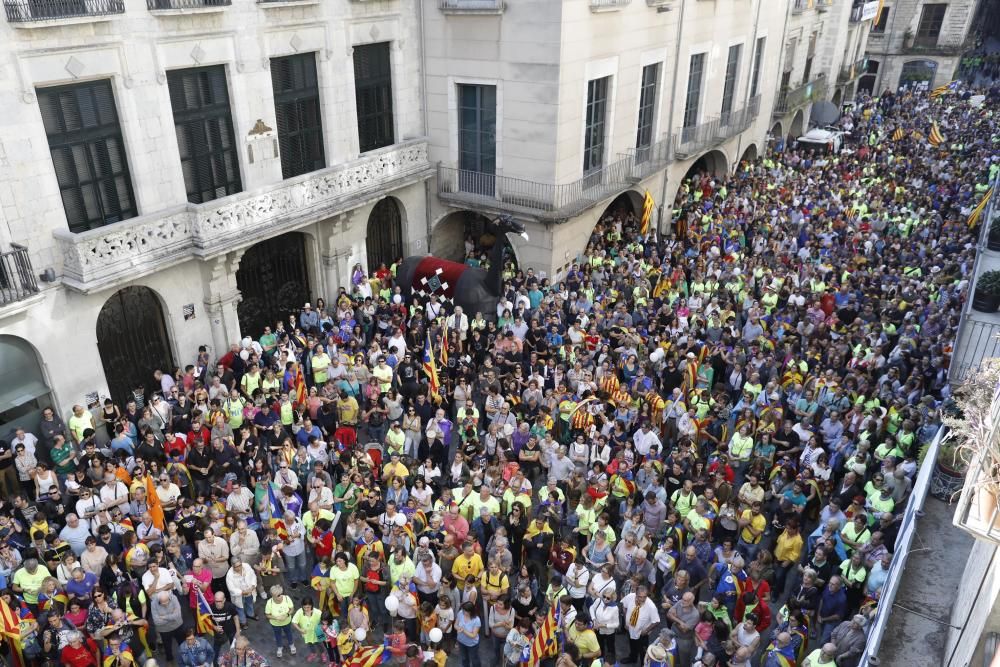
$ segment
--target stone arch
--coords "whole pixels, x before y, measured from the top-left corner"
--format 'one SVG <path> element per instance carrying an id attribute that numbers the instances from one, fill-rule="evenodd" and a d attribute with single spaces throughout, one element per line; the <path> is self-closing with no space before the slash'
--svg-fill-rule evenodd
<path id="1" fill-rule="evenodd" d="M 429 247 L 431 255 L 442 258 L 462 262 L 465 258 L 465 243 L 466 237 L 471 237 L 477 244 L 488 243 L 491 247 L 496 238 L 491 233 L 492 222 L 483 214 L 468 210 L 459 210 L 447 214 L 440 219 L 433 228 Z"/>
<path id="2" fill-rule="evenodd" d="M 692 162 L 687 171 L 685 179 L 689 178 L 695 174 L 701 174 L 720 175 L 728 173 L 730 167 L 728 157 L 720 149 L 716 149 L 703 154 Z"/>
<path id="3" fill-rule="evenodd" d="M 796 112 L 790 125 L 789 136 L 793 141 L 803 134 L 805 126 L 804 113 L 801 109 Z"/>
<path id="4" fill-rule="evenodd" d="M 369 272 L 376 271 L 383 262 L 386 267 L 390 266 L 405 254 L 404 229 L 404 207 L 398 199 L 390 196 L 379 200 L 372 209 L 368 219 L 366 240 L 367 262 L 367 268 Z"/>
<path id="5" fill-rule="evenodd" d="M 759 153 L 757 145 L 755 143 L 751 143 L 751 144 L 747 146 L 742 155 L 738 163 L 741 164 L 748 161 L 752 161 L 757 159 Z"/>
<path id="6" fill-rule="evenodd" d="M 47 407 L 54 407 L 52 394 L 41 357 L 34 345 L 25 339 L 14 335 L 2 334 L 0 338 L 0 382 L 6 387 L 17 387 L 17 391 L 0 393 L 0 413 L 4 426 L 0 427 L 0 436 L 9 440 L 15 427 L 19 426 L 30 432 L 35 430 L 40 420 L 41 412 Z"/>
<path id="7" fill-rule="evenodd" d="M 307 250 L 307 236 L 301 232 L 290 232 L 253 245 L 243 254 L 236 275 L 237 287 L 242 297 L 237 309 L 241 332 L 256 339 L 262 334 L 265 326 L 274 326 L 277 320 L 287 320 L 289 315 L 297 315 L 312 293 Z"/>
<path id="8" fill-rule="evenodd" d="M 169 374 L 175 370 L 162 299 L 151 288 L 136 285 L 123 288 L 117 291 L 106 300 L 98 315 L 96 327 L 98 349 L 112 399 L 121 406 L 130 399 L 142 397 L 156 388 L 153 374 L 157 369 Z"/>

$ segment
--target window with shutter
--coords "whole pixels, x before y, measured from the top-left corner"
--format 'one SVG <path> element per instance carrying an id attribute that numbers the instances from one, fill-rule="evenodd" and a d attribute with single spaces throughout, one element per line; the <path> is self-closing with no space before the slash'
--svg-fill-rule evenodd
<path id="1" fill-rule="evenodd" d="M 168 87 L 188 201 L 195 203 L 202 203 L 240 192 L 242 188 L 225 68 L 221 66 L 175 70 L 167 73 Z"/>
<path id="2" fill-rule="evenodd" d="M 137 216 L 137 211 L 113 91 L 110 80 L 100 80 L 85 83 L 37 89 L 37 97 L 70 232 L 81 232 Z"/>
<path id="3" fill-rule="evenodd" d="M 271 59 L 271 73 L 275 104 L 277 127 L 283 177 L 289 178 L 323 168 L 325 164 L 319 94 L 315 53 L 308 53 Z"/>
<path id="4" fill-rule="evenodd" d="M 364 152 L 391 145 L 395 142 L 393 116 L 390 48 L 389 43 L 354 46 L 354 62 L 357 115 L 360 151 Z"/>

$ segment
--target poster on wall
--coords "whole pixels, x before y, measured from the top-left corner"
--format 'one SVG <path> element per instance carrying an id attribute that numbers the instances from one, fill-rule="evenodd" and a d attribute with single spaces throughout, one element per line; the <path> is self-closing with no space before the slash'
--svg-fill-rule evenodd
<path id="1" fill-rule="evenodd" d="M 873 19 L 877 16 L 880 4 L 881 4 L 879 0 L 873 0 L 865 3 L 863 7 L 860 20 L 863 21 Z"/>

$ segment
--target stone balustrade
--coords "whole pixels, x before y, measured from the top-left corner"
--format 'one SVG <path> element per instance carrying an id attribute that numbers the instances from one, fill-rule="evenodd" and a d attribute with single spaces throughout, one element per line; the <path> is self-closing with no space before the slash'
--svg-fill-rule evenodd
<path id="1" fill-rule="evenodd" d="M 130 219 L 78 234 L 63 230 L 53 232 L 63 260 L 62 280 L 68 287 L 89 293 L 160 270 L 195 257 L 213 257 L 344 212 L 377 198 L 387 191 L 431 176 L 434 168 L 428 163 L 426 139 L 415 139 L 367 153 L 355 160 L 291 179 L 267 188 L 241 193 L 203 204 L 186 204 L 173 209 Z"/>

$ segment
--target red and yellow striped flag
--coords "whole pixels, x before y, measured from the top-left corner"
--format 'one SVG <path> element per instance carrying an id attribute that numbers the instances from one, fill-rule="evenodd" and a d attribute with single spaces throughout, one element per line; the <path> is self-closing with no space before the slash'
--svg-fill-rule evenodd
<path id="1" fill-rule="evenodd" d="M 992 186 L 985 194 L 983 198 L 968 217 L 967 224 L 971 228 L 977 225 L 994 191 Z"/>
<path id="2" fill-rule="evenodd" d="M 650 225 L 652 213 L 654 206 L 654 201 L 652 196 L 648 190 L 645 191 L 643 210 L 641 222 L 640 233 L 645 236 L 648 232 Z"/>
<path id="3" fill-rule="evenodd" d="M 901 127 L 896 129 L 892 136 L 892 141 L 898 141 L 902 140 L 905 136 L 904 130 Z"/>
<path id="4" fill-rule="evenodd" d="M 530 653 L 526 660 L 522 660 L 522 666 L 533 667 L 539 663 L 542 659 L 558 655 L 558 646 L 557 633 L 559 626 L 556 616 L 558 605 L 550 605 L 549 610 L 530 647 Z"/>
<path id="5" fill-rule="evenodd" d="M 437 395 L 440 388 L 439 380 L 429 332 L 426 335 L 422 361 L 423 369 L 428 378 L 430 389 L 433 395 Z"/>
<path id="6" fill-rule="evenodd" d="M 928 135 L 928 140 L 934 147 L 938 146 L 944 142 L 944 138 L 939 129 L 935 120 L 932 123 L 931 129 Z"/>

